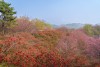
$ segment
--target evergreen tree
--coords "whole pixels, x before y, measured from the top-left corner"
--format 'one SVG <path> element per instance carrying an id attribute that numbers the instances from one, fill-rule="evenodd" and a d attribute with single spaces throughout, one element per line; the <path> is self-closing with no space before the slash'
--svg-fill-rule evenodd
<path id="1" fill-rule="evenodd" d="M 0 25 L 2 33 L 5 34 L 6 33 L 8 28 L 12 27 L 15 23 L 15 21 L 16 17 L 13 15 L 17 13 L 15 12 L 13 7 L 10 7 L 11 4 L 7 3 L 3 1 L 0 1 Z"/>

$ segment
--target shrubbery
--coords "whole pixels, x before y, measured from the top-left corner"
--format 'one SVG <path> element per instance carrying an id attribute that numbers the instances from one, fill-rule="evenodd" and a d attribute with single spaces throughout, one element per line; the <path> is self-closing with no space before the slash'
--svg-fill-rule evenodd
<path id="1" fill-rule="evenodd" d="M 63 67 L 67 66 L 69 67 L 73 67 L 77 66 L 84 67 L 89 66 L 87 67 L 95 66 L 93 67 L 99 66 L 100 57 L 99 52 L 100 54 L 100 49 L 99 45 L 100 43 L 100 39 L 96 39 L 92 37 L 90 37 L 83 33 L 82 31 L 78 30 L 69 31 L 67 28 L 66 31 L 62 29 L 55 29 L 57 30 L 40 31 L 39 31 L 32 33 L 23 32 L 19 32 L 9 35 L 1 36 L 0 39 L 0 60 L 1 64 L 6 64 L 4 65 L 8 66 L 12 65 L 10 66 L 25 67 L 29 67 L 27 66 L 34 67 L 32 66 L 39 67 L 60 67 L 58 66 Z"/>

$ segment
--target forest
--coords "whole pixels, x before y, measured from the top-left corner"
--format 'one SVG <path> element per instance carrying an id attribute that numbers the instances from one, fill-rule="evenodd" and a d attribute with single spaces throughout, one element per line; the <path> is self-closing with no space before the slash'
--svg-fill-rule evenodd
<path id="1" fill-rule="evenodd" d="M 14 16 L 16 13 L 12 7 L 9 6 L 12 5 L 5 2 L 0 2 L 0 67 L 100 67 L 100 25 L 95 25 L 87 24 L 83 27 L 78 29 L 70 29 L 66 27 L 62 26 L 56 28 L 51 24 L 50 24 L 45 21 L 38 19 L 33 19 L 31 20 L 27 17 L 23 16 L 18 18 Z"/>

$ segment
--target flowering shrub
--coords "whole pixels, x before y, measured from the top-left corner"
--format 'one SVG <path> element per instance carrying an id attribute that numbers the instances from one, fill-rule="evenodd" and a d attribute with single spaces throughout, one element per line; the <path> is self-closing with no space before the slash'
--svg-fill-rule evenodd
<path id="1" fill-rule="evenodd" d="M 90 37 L 85 34 L 81 31 L 80 30 L 76 30 L 69 33 L 71 34 L 67 35 L 66 36 L 66 31 L 65 34 L 64 32 L 61 38 L 58 42 L 58 44 L 56 48 L 63 56 L 63 57 L 67 58 L 65 59 L 69 61 L 68 62 L 69 66 L 74 65 L 74 66 L 78 65 L 81 66 L 82 65 L 91 66 L 94 64 L 92 63 L 100 64 L 98 63 L 100 60 L 100 54 L 99 56 L 100 52 L 100 45 L 99 47 L 100 42 L 99 39 L 96 39 L 92 37 Z M 77 59 L 75 58 L 79 58 L 79 60 Z M 77 63 L 74 62 L 78 61 L 77 62 Z M 79 61 L 80 59 L 81 61 Z M 82 60 L 83 62 L 81 62 Z M 82 63 L 84 62 L 84 64 Z"/>
<path id="2" fill-rule="evenodd" d="M 13 29 L 12 27 L 11 29 L 13 33 L 16 32 L 32 32 L 37 30 L 34 24 L 35 23 L 33 23 L 28 19 L 30 18 L 24 17 L 20 17 L 22 18 L 18 18 L 16 21 L 16 25 Z"/>
<path id="3" fill-rule="evenodd" d="M 35 38 L 36 38 L 40 41 L 42 41 L 42 44 L 51 48 L 57 45 L 58 40 L 60 39 L 61 33 L 60 31 L 53 30 L 49 30 L 47 31 L 40 31 L 33 34 Z"/>
<path id="4" fill-rule="evenodd" d="M 100 38 L 96 39 L 92 37 L 90 37 L 81 31 L 79 30 L 71 30 L 71 31 L 67 29 L 59 29 L 55 30 L 38 31 L 33 33 L 22 32 L 18 32 L 10 35 L 0 36 L 0 61 L 1 65 L 7 65 L 4 67 L 12 67 L 10 66 L 17 67 L 15 66 L 20 67 L 93 67 L 99 67 L 100 61 L 100 42 Z"/>
<path id="5" fill-rule="evenodd" d="M 0 61 L 2 62 L 6 62 L 9 66 L 9 64 L 12 65 L 12 64 L 19 67 L 29 67 L 27 66 L 31 67 L 35 66 L 36 67 L 49 67 L 53 66 L 53 67 L 57 66 L 55 67 L 61 66 L 59 67 L 64 67 L 64 65 L 66 65 L 64 60 L 62 56 L 55 50 L 54 49 L 50 50 L 50 49 L 40 44 L 41 42 L 32 35 L 27 33 L 16 33 L 18 34 L 14 34 L 12 37 L 12 35 L 8 36 L 6 36 L 6 38 L 0 42 L 1 46 L 0 44 L 1 47 L 0 47 L 2 50 L 1 49 L 1 54 L 3 54 L 3 56 L 0 56 Z M 39 42 L 39 43 L 36 43 L 38 42 Z"/>

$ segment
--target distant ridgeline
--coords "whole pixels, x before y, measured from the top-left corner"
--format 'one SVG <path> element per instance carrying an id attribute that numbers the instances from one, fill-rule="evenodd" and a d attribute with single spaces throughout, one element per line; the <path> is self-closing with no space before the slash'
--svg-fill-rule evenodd
<path id="1" fill-rule="evenodd" d="M 64 26 L 70 28 L 74 29 L 78 29 L 84 27 L 84 24 L 78 23 L 70 23 L 72 24 L 67 24 Z"/>
<path id="2" fill-rule="evenodd" d="M 60 26 L 58 25 L 53 25 L 54 28 L 58 28 L 62 26 L 65 27 L 72 29 L 78 29 L 84 27 L 85 24 L 77 23 L 68 23 L 70 24 L 65 24 Z"/>

